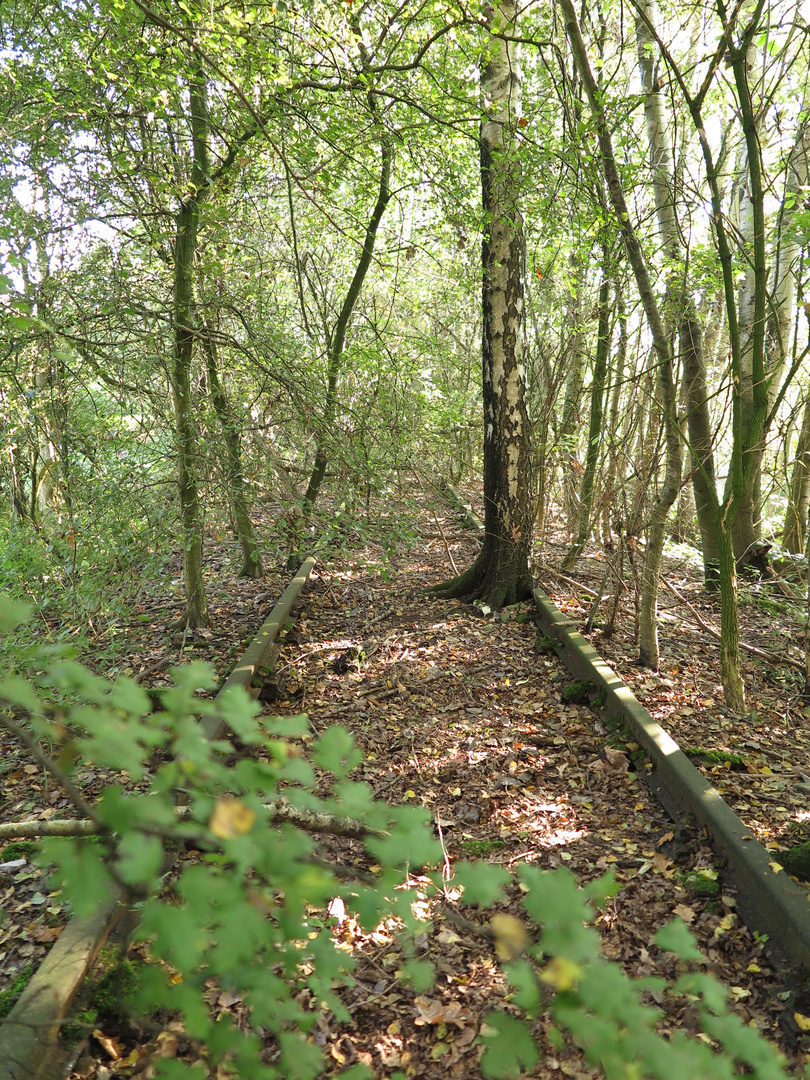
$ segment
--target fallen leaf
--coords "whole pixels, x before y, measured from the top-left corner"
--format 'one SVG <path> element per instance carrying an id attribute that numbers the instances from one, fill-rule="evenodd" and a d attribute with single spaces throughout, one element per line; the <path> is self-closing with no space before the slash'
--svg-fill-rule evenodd
<path id="1" fill-rule="evenodd" d="M 513 959 L 521 954 L 525 949 L 528 943 L 528 935 L 522 922 L 514 916 L 497 912 L 490 920 L 490 925 L 495 937 L 495 950 L 500 959 L 505 960 Z"/>
<path id="2" fill-rule="evenodd" d="M 693 909 L 684 904 L 678 903 L 673 909 L 674 914 L 680 917 L 685 923 L 689 924 L 695 919 L 696 913 Z"/>
<path id="3" fill-rule="evenodd" d="M 232 798 L 219 799 L 209 821 L 209 827 L 212 833 L 222 839 L 228 839 L 235 836 L 248 833 L 254 825 L 256 818 L 256 813 L 239 800 Z"/>

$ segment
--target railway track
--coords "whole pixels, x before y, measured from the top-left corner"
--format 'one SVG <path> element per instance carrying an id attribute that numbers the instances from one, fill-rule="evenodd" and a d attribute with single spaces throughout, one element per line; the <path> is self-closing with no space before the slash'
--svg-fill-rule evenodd
<path id="1" fill-rule="evenodd" d="M 558 641 L 561 658 L 575 678 L 586 680 L 604 697 L 606 711 L 622 717 L 634 738 L 643 748 L 653 768 L 646 776 L 651 789 L 674 821 L 682 821 L 690 814 L 711 839 L 726 874 L 737 886 L 741 913 L 752 928 L 768 938 L 769 948 L 779 966 L 793 970 L 800 979 L 810 974 L 810 904 L 805 893 L 778 864 L 778 857 L 767 851 L 660 724 L 656 722 L 619 677 L 538 586 L 533 590 L 540 630 Z M 456 489 L 448 484 L 447 494 L 470 528 L 483 530 L 483 523 Z"/>
<path id="2" fill-rule="evenodd" d="M 726 862 L 723 874 L 736 881 L 740 907 L 751 926 L 769 935 L 782 963 L 786 959 L 806 969 L 808 965 L 807 900 L 786 874 L 773 871 L 770 857 L 754 839 L 747 839 L 739 818 L 733 826 L 719 796 L 686 759 L 573 627 L 538 589 L 534 599 L 542 631 L 560 642 L 559 656 L 576 676 L 604 686 L 612 712 L 622 712 L 629 724 L 638 724 L 638 739 L 655 765 L 654 786 L 669 814 L 691 813 L 711 836 L 716 850 Z M 437 809 L 437 826 L 444 831 L 451 857 L 473 845 L 491 843 L 472 838 L 482 835 L 488 809 L 479 820 L 467 812 L 476 810 L 463 779 L 457 789 L 449 770 L 457 768 L 453 763 L 420 787 L 408 773 L 410 756 L 422 763 L 417 770 L 421 781 L 429 735 L 446 721 L 432 717 L 437 727 L 416 736 L 414 717 L 425 717 L 426 710 L 439 708 L 428 696 L 440 671 L 431 672 L 417 654 L 429 655 L 423 634 L 415 626 L 403 600 L 397 597 L 392 608 L 376 603 L 360 621 L 368 648 L 387 652 L 387 666 L 379 669 L 391 677 L 375 678 L 353 673 L 354 708 L 325 693 L 311 702 L 316 725 L 325 725 L 356 712 L 358 730 L 375 731 L 374 721 L 392 701 L 394 722 L 379 728 L 379 743 L 367 742 L 371 759 L 380 756 L 380 775 L 388 771 L 400 775 L 402 790 L 380 786 L 376 795 L 398 800 L 415 796 L 403 786 L 409 782 L 424 799 L 446 774 L 448 787 L 458 791 L 450 813 Z M 38 1080 L 57 1075 L 66 1062 L 57 1063 L 55 1034 L 87 969 L 117 914 L 112 910 L 87 925 L 76 919 L 65 932 L 67 957 L 61 962 L 55 944 L 52 964 L 45 967 L 29 986 L 29 990 L 0 1030 L 0 1080 Z M 473 732 L 494 749 L 493 753 L 509 759 L 509 770 L 496 780 L 503 794 L 493 801 L 498 819 L 509 812 L 509 800 L 525 781 L 512 768 L 520 754 L 509 750 L 526 725 L 498 732 L 499 720 L 494 729 L 481 726 L 482 703 L 473 683 L 464 708 L 457 711 L 452 702 L 440 709 L 449 711 L 446 723 L 471 733 L 460 748 L 473 741 Z M 258 669 L 265 666 L 278 629 L 287 619 L 292 606 L 309 573 L 305 563 L 235 668 L 226 685 L 249 688 Z M 363 645 L 362 634 L 357 640 L 340 628 L 340 597 L 336 598 L 333 629 L 322 633 L 332 639 L 332 670 L 338 671 L 340 662 Z M 554 737 L 534 739 L 552 761 L 565 759 L 553 758 L 550 743 L 559 743 L 563 752 L 570 746 L 571 714 L 563 710 L 562 723 L 550 729 Z M 51 1049 L 43 1053 L 42 1045 L 31 1047 L 32 1019 L 49 998 L 58 1002 L 51 1008 L 50 1022 L 44 1017 L 36 1021 L 38 1032 L 49 1031 Z M 548 796 L 544 803 L 527 794 L 533 812 L 551 820 L 565 809 L 565 799 Z M 317 649 L 302 649 L 290 662 L 304 665 L 317 662 Z M 511 868 L 523 853 L 536 858 L 523 844 L 515 853 L 507 847 L 502 863 Z M 523 652 L 519 679 L 512 675 L 514 682 L 525 682 L 536 662 Z M 212 717 L 205 720 L 207 737 L 220 738 L 223 732 L 221 722 Z M 570 815 L 567 823 L 560 818 L 559 835 L 580 836 Z M 463 676 L 463 661 L 450 664 L 451 678 Z M 558 848 L 551 847 L 551 865 L 559 865 Z M 444 615 L 462 626 L 466 616 Z M 409 663 L 419 674 L 403 674 Z M 632 861 L 619 860 L 616 866 L 630 866 Z M 483 755 L 469 753 L 470 761 Z M 584 795 L 578 797 L 577 805 L 584 803 Z M 15 1062 L 13 1069 L 7 1068 L 7 1061 Z M 401 628 L 386 631 L 385 626 Z M 397 671 L 403 672 L 398 684 Z M 735 844 L 728 838 L 737 835 Z"/>
<path id="3" fill-rule="evenodd" d="M 104 904 L 91 918 L 72 918 L 0 1027 L 0 1080 L 58 1080 L 69 1067 L 78 1047 L 68 1052 L 59 1039 L 60 1029 L 99 953 L 126 913 L 118 902 Z M 316 559 L 307 556 L 221 688 L 219 694 L 239 688 L 253 698 L 259 693 L 253 684 L 257 672 L 268 664 L 276 638 L 310 577 Z M 205 737 L 210 741 L 220 738 L 228 728 L 225 721 L 215 713 L 202 717 L 200 724 Z"/>

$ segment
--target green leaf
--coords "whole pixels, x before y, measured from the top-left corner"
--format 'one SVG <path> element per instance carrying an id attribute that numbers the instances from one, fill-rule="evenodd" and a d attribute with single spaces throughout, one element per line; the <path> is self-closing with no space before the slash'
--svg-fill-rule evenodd
<path id="1" fill-rule="evenodd" d="M 33 605 L 17 601 L 6 595 L 0 593 L 0 632 L 6 633 L 11 631 L 29 619 L 33 611 Z"/>
<path id="2" fill-rule="evenodd" d="M 495 1078 L 506 1078 L 517 1077 L 523 1072 L 528 1072 L 536 1066 L 539 1060 L 537 1047 L 529 1029 L 525 1024 L 502 1012 L 487 1015 L 485 1020 L 487 1027 L 494 1029 L 494 1034 L 485 1034 L 481 1040 L 487 1047 L 479 1065 L 484 1076 Z"/>
<path id="3" fill-rule="evenodd" d="M 681 960 L 693 960 L 705 963 L 705 958 L 696 945 L 695 940 L 685 923 L 678 917 L 666 926 L 661 928 L 655 936 L 654 941 L 660 948 L 673 953 Z"/>
<path id="4" fill-rule="evenodd" d="M 348 730 L 338 724 L 327 729 L 315 742 L 312 748 L 312 757 L 316 764 L 332 773 L 339 779 L 343 779 L 362 761 L 362 752 L 355 746 L 354 741 Z"/>
<path id="5" fill-rule="evenodd" d="M 264 742 L 265 737 L 256 720 L 257 716 L 261 710 L 259 703 L 250 699 L 241 688 L 233 687 L 218 695 L 216 703 L 216 712 L 245 745 L 254 745 Z"/>
<path id="6" fill-rule="evenodd" d="M 34 713 L 41 713 L 41 704 L 33 687 L 27 680 L 15 675 L 9 675 L 0 682 L 0 698 L 12 705 L 18 706 Z"/>
<path id="7" fill-rule="evenodd" d="M 511 875 L 502 867 L 490 863 L 461 861 L 453 865 L 454 883 L 463 887 L 464 891 L 463 899 L 465 903 L 475 903 L 487 908 L 503 899 L 503 887 L 509 882 Z"/>
<path id="8" fill-rule="evenodd" d="M 261 723 L 268 734 L 278 738 L 300 738 L 309 734 L 311 730 L 307 714 L 298 714 L 293 716 L 283 716 L 267 718 L 262 718 Z"/>
<path id="9" fill-rule="evenodd" d="M 504 972 L 515 991 L 511 996 L 512 1002 L 526 1012 L 533 1016 L 537 1014 L 543 998 L 533 965 L 527 960 L 521 959 L 504 966 Z"/>
<path id="10" fill-rule="evenodd" d="M 163 847 L 159 838 L 138 832 L 133 832 L 122 838 L 118 846 L 118 873 L 127 884 L 148 886 L 151 890 L 157 886 L 164 859 Z"/>
<path id="11" fill-rule="evenodd" d="M 415 959 L 410 959 L 402 965 L 402 977 L 417 993 L 421 993 L 431 988 L 435 981 L 435 971 L 430 961 Z"/>

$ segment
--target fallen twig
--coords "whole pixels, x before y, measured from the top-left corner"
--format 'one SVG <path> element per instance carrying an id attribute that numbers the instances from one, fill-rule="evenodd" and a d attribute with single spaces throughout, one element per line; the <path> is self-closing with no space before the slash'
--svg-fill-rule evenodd
<path id="1" fill-rule="evenodd" d="M 371 835 L 384 838 L 388 835 L 385 830 L 377 829 L 351 818 L 338 816 L 327 813 L 294 808 L 284 800 L 265 804 L 272 822 L 287 822 L 312 833 L 321 833 L 350 838 L 361 838 Z M 96 822 L 88 818 L 80 819 L 28 820 L 0 824 L 0 841 L 22 838 L 64 836 L 77 837 L 95 835 L 106 831 Z M 176 810 L 178 821 L 189 817 L 189 806 L 177 806 Z"/>
<path id="2" fill-rule="evenodd" d="M 596 598 L 598 594 L 597 591 L 591 589 L 577 581 L 553 569 L 545 564 L 538 564 L 537 568 L 539 571 L 547 573 L 559 580 L 573 587 L 591 597 Z"/>
<path id="3" fill-rule="evenodd" d="M 784 654 L 778 654 L 740 641 L 739 645 L 741 649 L 774 665 L 780 664 L 793 667 L 804 672 L 805 668 L 804 662 L 799 662 Z M 701 629 L 708 633 L 717 640 L 721 640 L 721 631 L 716 627 L 706 621 L 686 598 L 666 579 L 662 578 L 662 582 L 672 593 L 680 603 L 686 607 L 697 621 Z"/>

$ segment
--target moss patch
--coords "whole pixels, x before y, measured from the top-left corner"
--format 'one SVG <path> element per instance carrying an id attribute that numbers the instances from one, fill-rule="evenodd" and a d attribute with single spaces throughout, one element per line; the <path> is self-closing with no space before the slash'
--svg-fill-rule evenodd
<path id="1" fill-rule="evenodd" d="M 683 752 L 691 759 L 710 766 L 722 765 L 734 771 L 742 771 L 745 767 L 745 761 L 741 756 L 726 750 L 713 750 L 695 747 L 684 748 Z"/>
<path id="2" fill-rule="evenodd" d="M 597 689 L 594 683 L 589 680 L 576 680 L 575 682 L 568 684 L 562 688 L 561 695 L 562 701 L 567 704 L 590 704 L 590 695 Z"/>
<path id="3" fill-rule="evenodd" d="M 0 862 L 9 862 L 24 858 L 31 859 L 37 850 L 37 843 L 33 841 L 14 841 L 4 846 L 0 851 Z"/>
<path id="4" fill-rule="evenodd" d="M 805 881 L 810 881 L 810 842 L 805 842 L 790 849 L 779 852 L 776 856 L 776 861 L 790 874 Z"/>
<path id="5" fill-rule="evenodd" d="M 459 846 L 461 851 L 465 854 L 473 857 L 480 858 L 505 847 L 505 842 L 498 840 L 487 841 L 485 840 L 466 840 L 461 842 Z"/>
<path id="6" fill-rule="evenodd" d="M 721 891 L 720 883 L 712 877 L 698 870 L 687 873 L 682 880 L 684 886 L 691 895 L 697 898 L 702 898 L 711 899 L 719 896 Z"/>
<path id="7" fill-rule="evenodd" d="M 26 965 L 18 974 L 9 987 L 0 993 L 0 1018 L 5 1018 L 10 1012 L 22 994 L 28 984 L 34 973 L 34 969 L 32 965 Z"/>

